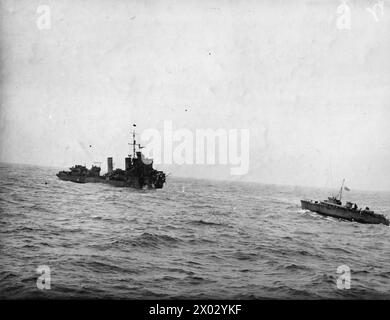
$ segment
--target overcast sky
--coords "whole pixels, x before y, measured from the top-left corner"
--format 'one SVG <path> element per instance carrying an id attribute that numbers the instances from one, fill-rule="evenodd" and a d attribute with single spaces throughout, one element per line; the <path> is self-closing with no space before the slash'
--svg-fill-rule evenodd
<path id="1" fill-rule="evenodd" d="M 390 190 L 390 3 L 385 1 L 383 15 L 378 9 L 376 17 L 366 9 L 379 1 L 350 1 L 351 29 L 339 29 L 337 8 L 341 1 L 129 1 L 111 0 L 66 1 L 1 1 L 1 62 L 0 161 L 67 167 L 77 163 L 90 165 L 92 161 L 102 161 L 104 171 L 106 156 L 113 156 L 117 167 L 125 167 L 123 158 L 128 152 L 130 123 L 137 123 L 139 131 L 150 128 L 162 129 L 164 120 L 170 120 L 175 128 L 250 129 L 250 167 L 248 175 L 230 176 L 229 165 L 209 166 L 157 166 L 175 175 L 208 178 L 248 180 L 269 183 L 336 187 L 345 176 L 349 188 Z M 49 5 L 51 17 L 51 29 L 39 30 L 37 8 L 42 4 Z"/>

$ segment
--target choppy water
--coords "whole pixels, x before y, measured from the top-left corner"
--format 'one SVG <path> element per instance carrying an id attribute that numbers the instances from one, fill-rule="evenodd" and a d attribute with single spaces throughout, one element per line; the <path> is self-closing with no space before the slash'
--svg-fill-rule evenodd
<path id="1" fill-rule="evenodd" d="M 300 209 L 299 200 L 304 197 L 324 199 L 329 191 L 318 189 L 272 186 L 249 183 L 232 183 L 170 178 L 163 190 L 145 191 L 117 188 L 101 184 L 76 184 L 59 180 L 55 177 L 56 169 L 16 165 L 0 164 L 1 191 L 0 196 L 0 298 L 191 298 L 304 298 L 390 298 L 390 228 L 383 225 L 367 225 L 326 218 Z M 378 212 L 390 216 L 390 193 L 360 193 L 355 191 L 348 194 L 349 199 L 363 205 L 368 205 Z M 351 290 L 340 290 L 336 288 L 337 267 L 345 264 L 351 268 Z M 38 275 L 35 268 L 45 264 L 51 269 L 51 289 L 44 291 L 37 289 L 36 282 Z"/>

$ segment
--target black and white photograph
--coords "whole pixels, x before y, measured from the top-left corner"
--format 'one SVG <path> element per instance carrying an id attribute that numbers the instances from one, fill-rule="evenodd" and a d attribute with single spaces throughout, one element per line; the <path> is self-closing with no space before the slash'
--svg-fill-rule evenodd
<path id="1" fill-rule="evenodd" d="M 0 300 L 156 300 L 143 314 L 184 318 L 189 315 L 238 315 L 246 308 L 239 300 L 390 300 L 390 1 L 380 0 L 297 0 L 288 1 L 252 0 L 0 0 Z M 181 300 L 194 301 L 191 310 L 171 303 L 168 309 L 163 303 Z"/>

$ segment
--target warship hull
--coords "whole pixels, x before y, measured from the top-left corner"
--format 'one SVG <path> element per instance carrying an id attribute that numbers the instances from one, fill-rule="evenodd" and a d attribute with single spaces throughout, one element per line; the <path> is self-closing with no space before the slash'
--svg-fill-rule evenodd
<path id="1" fill-rule="evenodd" d="M 301 200 L 301 205 L 302 209 L 309 210 L 325 216 L 328 216 L 345 220 L 368 224 L 382 224 L 389 225 L 389 221 L 382 215 L 377 214 L 373 213 L 368 213 L 363 211 L 351 209 L 340 205 L 323 202 L 321 201 Z"/>
<path id="2" fill-rule="evenodd" d="M 117 187 L 126 187 L 140 189 L 159 189 L 163 187 L 162 185 L 156 185 L 148 181 L 144 181 L 142 187 L 137 179 L 132 179 L 124 181 L 120 180 L 107 179 L 105 176 L 94 177 L 72 176 L 70 175 L 58 173 L 57 176 L 60 180 L 69 181 L 77 183 L 102 183 L 110 185 Z"/>

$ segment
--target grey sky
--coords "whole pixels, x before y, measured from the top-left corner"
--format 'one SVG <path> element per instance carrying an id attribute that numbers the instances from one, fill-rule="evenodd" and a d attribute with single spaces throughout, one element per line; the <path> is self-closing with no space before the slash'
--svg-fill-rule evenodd
<path id="1" fill-rule="evenodd" d="M 250 173 L 238 179 L 272 183 L 325 186 L 335 186 L 345 177 L 350 188 L 390 190 L 390 3 L 384 1 L 384 13 L 378 20 L 366 9 L 379 1 L 351 1 L 351 30 L 339 30 L 336 25 L 338 1 L 110 1 L 106 0 L 72 1 L 22 1 L 1 1 L 1 146 L 0 161 L 67 167 L 75 163 L 105 162 L 106 156 L 113 156 L 116 165 L 123 168 L 128 147 L 130 123 L 136 122 L 139 130 L 162 127 L 164 120 L 172 120 L 175 128 L 239 128 L 250 129 Z M 230 179 L 229 166 L 159 166 L 177 175 Z M 38 5 L 47 4 L 51 11 L 51 29 L 42 31 L 37 28 Z"/>

